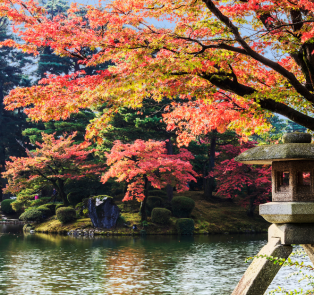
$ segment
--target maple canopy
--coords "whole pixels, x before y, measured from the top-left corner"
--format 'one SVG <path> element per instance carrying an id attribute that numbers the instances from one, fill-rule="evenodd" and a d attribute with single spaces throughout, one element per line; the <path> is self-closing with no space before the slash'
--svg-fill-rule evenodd
<path id="1" fill-rule="evenodd" d="M 51 76 L 32 87 L 13 89 L 5 101 L 9 110 L 24 106 L 27 114 L 35 120 L 63 119 L 82 108 L 97 108 L 105 103 L 107 107 L 88 128 L 91 137 L 108 122 L 111 114 L 120 106 L 140 108 L 144 98 L 160 100 L 164 97 L 177 97 L 193 100 L 195 104 L 211 109 L 206 118 L 208 129 L 224 130 L 231 127 L 241 134 L 247 134 L 267 128 L 265 119 L 274 111 L 314 131 L 313 104 L 314 71 L 313 42 L 314 1 L 310 0 L 272 0 L 268 1 L 254 0 L 221 1 L 203 0 L 120 0 L 100 2 L 99 6 L 87 6 L 83 9 L 77 4 L 72 4 L 66 15 L 52 17 L 34 1 L 2 0 L 0 8 L 0 16 L 8 16 L 24 43 L 18 44 L 11 40 L 4 41 L 3 45 L 14 46 L 28 52 L 36 53 L 44 47 L 50 47 L 56 54 L 78 58 L 82 68 L 110 62 L 114 65 L 91 76 L 81 71 L 63 76 Z M 159 28 L 164 24 L 160 21 L 168 21 L 170 28 Z M 218 115 L 223 120 L 216 120 Z"/>
<path id="2" fill-rule="evenodd" d="M 189 161 L 195 157 L 186 149 L 180 149 L 180 153 L 175 155 L 168 155 L 166 147 L 166 142 L 149 140 L 150 141 L 137 140 L 132 144 L 124 144 L 119 141 L 115 141 L 110 153 L 105 154 L 107 159 L 106 164 L 110 167 L 101 178 L 103 183 L 107 182 L 110 178 L 115 178 L 119 182 L 126 181 L 128 185 L 126 194 L 123 201 L 127 201 L 135 198 L 139 201 L 143 201 L 147 197 L 144 190 L 148 189 L 147 185 L 150 183 L 152 187 L 159 189 L 166 187 L 169 184 L 176 187 L 177 191 L 181 192 L 189 190 L 188 186 L 188 182 L 197 180 L 193 177 L 198 175 L 193 171 L 193 168 Z"/>
<path id="3" fill-rule="evenodd" d="M 42 133 L 42 137 L 43 143 L 36 143 L 38 147 L 33 151 L 27 151 L 28 157 L 10 157 L 10 161 L 6 161 L 6 171 L 1 175 L 9 181 L 3 192 L 15 195 L 20 193 L 24 190 L 31 189 L 35 187 L 39 190 L 48 185 L 54 187 L 65 204 L 69 204 L 67 198 L 65 191 L 65 184 L 68 179 L 75 180 L 81 179 L 89 176 L 100 175 L 105 169 L 103 165 L 88 162 L 88 157 L 94 150 L 85 150 L 91 145 L 87 141 L 80 144 L 73 144 L 76 133 L 66 136 L 62 136 L 55 140 L 55 134 L 48 134 Z"/>

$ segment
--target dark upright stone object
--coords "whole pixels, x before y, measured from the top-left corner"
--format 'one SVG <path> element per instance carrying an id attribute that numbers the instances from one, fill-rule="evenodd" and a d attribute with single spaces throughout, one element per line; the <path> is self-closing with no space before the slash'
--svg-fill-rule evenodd
<path id="1" fill-rule="evenodd" d="M 119 216 L 119 209 L 117 205 L 116 205 L 111 197 L 108 197 L 101 200 L 97 198 L 90 198 L 88 201 L 88 205 L 89 215 L 94 226 L 95 227 L 104 228 L 108 229 L 116 226 L 117 220 Z"/>

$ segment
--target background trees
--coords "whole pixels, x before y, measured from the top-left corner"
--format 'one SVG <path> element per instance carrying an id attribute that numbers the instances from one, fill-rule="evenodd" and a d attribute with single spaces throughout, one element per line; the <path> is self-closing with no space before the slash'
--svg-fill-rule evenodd
<path id="1" fill-rule="evenodd" d="M 200 105 L 205 104 L 212 106 L 211 116 L 216 117 L 224 108 L 224 113 L 231 115 L 229 124 L 213 121 L 215 129 L 220 130 L 221 125 L 245 135 L 266 130 L 268 113 L 277 112 L 310 129 L 314 130 L 314 120 L 311 115 L 314 98 L 312 92 L 311 71 L 312 5 L 307 1 L 293 3 L 289 1 L 275 2 L 266 5 L 264 1 L 237 1 L 233 3 L 225 3 L 208 0 L 187 2 L 183 6 L 177 1 L 164 1 L 159 5 L 137 0 L 135 7 L 133 1 L 127 1 L 122 4 L 118 1 L 98 7 L 88 7 L 84 13 L 74 5 L 64 17 L 51 19 L 48 12 L 41 9 L 34 3 L 27 3 L 18 14 L 8 0 L 0 10 L 17 23 L 25 26 L 19 31 L 26 44 L 21 45 L 10 41 L 5 44 L 22 48 L 30 52 L 36 51 L 43 46 L 52 48 L 55 53 L 77 59 L 86 66 L 96 66 L 110 61 L 115 64 L 108 70 L 100 70 L 95 76 L 90 76 L 83 72 L 63 77 L 53 77 L 39 86 L 12 91 L 6 102 L 10 109 L 20 106 L 28 107 L 27 113 L 34 119 L 63 119 L 79 109 L 108 103 L 110 110 L 102 115 L 89 128 L 90 137 L 95 135 L 115 112 L 121 106 L 140 108 L 144 98 L 149 97 L 159 101 L 162 97 L 194 98 Z M 175 21 L 175 29 L 159 29 L 149 23 L 146 19 L 163 19 Z M 257 118 L 264 121 L 264 126 L 254 124 Z M 56 102 L 60 109 L 59 112 L 51 112 Z M 15 5 L 26 3 L 17 1 Z"/>
<path id="2" fill-rule="evenodd" d="M 148 195 L 149 184 L 155 188 L 160 189 L 168 185 L 175 186 L 178 192 L 188 191 L 187 183 L 195 179 L 196 174 L 193 170 L 189 160 L 193 158 L 192 154 L 183 148 L 177 155 L 169 155 L 167 151 L 165 142 L 137 140 L 132 144 L 123 144 L 119 141 L 116 141 L 110 153 L 105 154 L 107 159 L 106 164 L 111 167 L 102 177 L 102 182 L 105 183 L 112 177 L 116 178 L 117 182 L 126 181 L 128 184 L 127 192 L 124 198 L 125 201 L 135 198 L 141 202 L 141 211 L 142 221 L 146 220 L 146 203 Z"/>
<path id="3" fill-rule="evenodd" d="M 91 145 L 86 142 L 79 144 L 74 144 L 75 133 L 68 136 L 62 136 L 55 140 L 54 134 L 42 134 L 43 143 L 37 143 L 38 148 L 33 151 L 27 151 L 27 157 L 12 157 L 6 163 L 7 168 L 3 175 L 8 181 L 5 192 L 19 195 L 21 193 L 21 198 L 17 200 L 23 203 L 33 197 L 30 192 L 40 192 L 40 190 L 48 186 L 52 186 L 58 193 L 64 204 L 69 204 L 65 189 L 66 182 L 70 180 L 81 179 L 87 177 L 96 177 L 104 170 L 103 165 L 88 162 L 89 155 L 94 151 L 86 149 Z M 27 196 L 22 192 L 27 190 Z"/>
<path id="4" fill-rule="evenodd" d="M 8 160 L 10 156 L 21 156 L 25 155 L 24 148 L 17 142 L 27 142 L 27 137 L 22 135 L 22 130 L 32 124 L 26 122 L 26 116 L 23 112 L 23 110 L 19 108 L 13 111 L 9 111 L 5 110 L 3 101 L 5 96 L 13 89 L 18 86 L 30 86 L 30 78 L 26 75 L 27 67 L 33 63 L 26 54 L 7 46 L 0 47 L 0 159 L 1 171 L 5 171 L 5 161 Z M 0 42 L 15 38 L 10 30 L 9 22 L 6 17 L 0 17 Z M 0 176 L 0 202 L 2 199 L 2 189 L 5 185 L 4 180 Z"/>

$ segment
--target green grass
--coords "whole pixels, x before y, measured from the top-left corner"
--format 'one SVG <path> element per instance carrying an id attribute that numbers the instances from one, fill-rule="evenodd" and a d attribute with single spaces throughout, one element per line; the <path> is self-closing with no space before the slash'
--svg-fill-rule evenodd
<path id="1" fill-rule="evenodd" d="M 190 191 L 185 193 L 181 193 L 178 195 L 193 198 L 196 204 L 191 216 L 195 223 L 195 234 L 208 234 L 231 233 L 266 232 L 270 224 L 258 215 L 258 207 L 253 218 L 246 215 L 246 210 L 234 202 L 230 202 L 230 200 L 215 198 L 213 202 L 204 201 L 202 192 L 194 192 Z M 111 235 L 135 235 L 140 234 L 140 229 L 145 229 L 146 233 L 154 235 L 163 234 L 176 234 L 176 230 L 175 225 L 177 218 L 171 217 L 169 225 L 158 225 L 151 222 L 150 218 L 148 218 L 147 226 L 143 227 L 139 213 L 139 204 L 134 203 L 132 206 L 126 206 L 118 200 L 117 204 L 122 211 L 122 215 L 129 226 L 120 225 L 113 229 L 100 231 L 100 234 Z M 62 225 L 54 216 L 40 224 L 35 225 L 35 230 L 39 232 L 45 232 L 64 233 L 74 229 L 88 229 L 93 227 L 90 218 L 78 219 L 74 222 Z M 138 230 L 134 231 L 132 227 L 136 223 Z"/>

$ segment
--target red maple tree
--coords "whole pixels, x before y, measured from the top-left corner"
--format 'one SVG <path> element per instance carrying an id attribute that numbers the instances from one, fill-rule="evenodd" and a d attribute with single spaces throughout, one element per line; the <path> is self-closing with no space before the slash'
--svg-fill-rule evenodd
<path id="1" fill-rule="evenodd" d="M 101 178 L 103 184 L 111 178 L 115 178 L 119 182 L 126 181 L 128 185 L 126 194 L 123 201 L 127 201 L 136 198 L 141 203 L 141 215 L 142 221 L 146 220 L 146 203 L 148 195 L 148 190 L 149 184 L 153 187 L 159 189 L 166 187 L 168 184 L 176 188 L 178 192 L 188 191 L 188 183 L 193 180 L 196 181 L 195 177 L 197 174 L 193 170 L 192 166 L 189 161 L 194 158 L 190 152 L 185 149 L 181 149 L 179 154 L 173 155 L 168 155 L 166 147 L 166 142 L 149 140 L 151 141 L 136 140 L 133 144 L 124 144 L 117 140 L 109 153 L 106 153 L 107 162 L 106 163 L 110 168 Z"/>
<path id="2" fill-rule="evenodd" d="M 247 208 L 247 212 L 248 216 L 253 216 L 256 205 L 270 201 L 271 194 L 271 167 L 268 165 L 260 166 L 262 165 L 250 165 L 239 163 L 234 160 L 235 157 L 246 150 L 255 146 L 255 142 L 247 142 L 238 146 L 230 145 L 226 145 L 222 147 L 223 153 L 220 157 L 226 157 L 227 159 L 221 161 L 216 165 L 215 170 L 212 174 L 216 178 L 218 190 L 217 189 L 217 194 L 225 198 L 232 198 L 239 197 L 241 205 Z"/>
<path id="3" fill-rule="evenodd" d="M 17 195 L 25 189 L 36 188 L 38 191 L 48 185 L 53 187 L 58 193 L 65 205 L 69 204 L 65 190 L 65 184 L 68 179 L 81 179 L 90 176 L 99 175 L 105 170 L 104 165 L 92 163 L 88 161 L 89 155 L 95 151 L 89 148 L 91 143 L 85 142 L 78 144 L 73 144 L 76 133 L 66 136 L 62 136 L 56 139 L 53 134 L 48 134 L 42 133 L 42 137 L 43 143 L 36 142 L 37 146 L 36 150 L 30 151 L 27 150 L 27 157 L 10 157 L 10 161 L 6 161 L 6 171 L 2 173 L 3 177 L 7 179 L 8 183 L 4 189 L 4 193 L 9 193 Z"/>
<path id="4" fill-rule="evenodd" d="M 227 125 L 240 133 L 258 131 L 263 129 L 251 123 L 258 117 L 263 120 L 274 111 L 314 131 L 313 103 L 314 99 L 314 61 L 312 57 L 314 33 L 314 6 L 312 0 L 291 1 L 287 0 L 277 1 L 247 0 L 225 1 L 203 0 L 196 1 L 168 0 L 149 1 L 145 0 L 115 0 L 95 6 L 87 6 L 83 17 L 78 4 L 73 4 L 66 15 L 50 18 L 48 13 L 34 1 L 12 0 L 3 0 L 0 9 L 0 15 L 10 19 L 24 43 L 19 44 L 12 40 L 4 41 L 3 45 L 12 46 L 37 54 L 42 47 L 49 46 L 57 54 L 79 58 L 82 67 L 93 66 L 110 61 L 115 65 L 91 77 L 82 71 L 64 76 L 50 76 L 31 88 L 15 88 L 5 100 L 8 109 L 23 107 L 30 117 L 36 120 L 64 119 L 81 108 L 100 106 L 105 103 L 110 107 L 87 129 L 91 137 L 108 122 L 108 118 L 119 106 L 140 107 L 143 99 L 149 97 L 159 101 L 162 97 L 177 97 L 196 100 L 213 106 L 211 112 L 214 119 L 224 107 L 232 124 L 218 123 L 217 130 Z M 150 23 L 152 19 L 156 21 L 166 20 L 173 23 L 173 28 L 159 28 Z M 91 50 L 86 54 L 86 47 Z"/>

